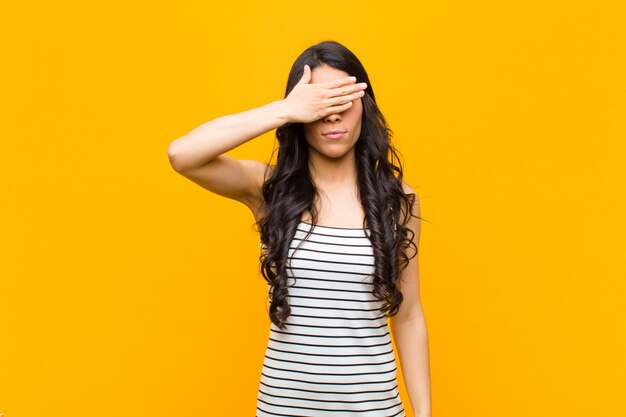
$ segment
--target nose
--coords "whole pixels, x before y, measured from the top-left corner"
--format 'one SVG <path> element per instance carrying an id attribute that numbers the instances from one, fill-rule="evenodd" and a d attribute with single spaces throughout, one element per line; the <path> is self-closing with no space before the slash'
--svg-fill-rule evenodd
<path id="1" fill-rule="evenodd" d="M 325 117 L 325 120 L 329 122 L 334 122 L 341 119 L 341 117 L 339 113 L 332 113 L 334 114 L 330 114 Z"/>

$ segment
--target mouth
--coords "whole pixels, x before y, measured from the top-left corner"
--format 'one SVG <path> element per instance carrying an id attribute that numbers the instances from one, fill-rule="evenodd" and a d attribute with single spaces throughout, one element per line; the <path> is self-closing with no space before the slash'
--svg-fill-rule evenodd
<path id="1" fill-rule="evenodd" d="M 342 130 L 331 130 L 333 131 L 329 131 L 322 133 L 322 135 L 328 138 L 334 139 L 342 137 L 348 131 Z"/>

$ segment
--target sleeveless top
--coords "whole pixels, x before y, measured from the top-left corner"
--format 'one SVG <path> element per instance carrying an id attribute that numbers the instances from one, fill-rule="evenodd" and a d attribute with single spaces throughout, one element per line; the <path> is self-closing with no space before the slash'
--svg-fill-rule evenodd
<path id="1" fill-rule="evenodd" d="M 373 287 L 374 257 L 368 229 L 314 226 L 301 220 L 290 246 L 287 267 L 291 313 L 286 322 L 286 330 L 281 330 L 271 321 L 258 392 L 256 417 L 284 416 L 311 417 L 331 416 L 336 417 L 406 417 L 396 378 L 397 369 L 387 319 L 379 309 L 384 304 L 372 294 Z M 313 230 L 308 239 L 304 239 L 309 230 Z"/>

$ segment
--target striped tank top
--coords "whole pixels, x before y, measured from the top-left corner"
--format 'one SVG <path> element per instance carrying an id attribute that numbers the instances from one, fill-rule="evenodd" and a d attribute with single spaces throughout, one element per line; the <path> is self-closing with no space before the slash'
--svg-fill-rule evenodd
<path id="1" fill-rule="evenodd" d="M 331 416 L 336 417 L 406 417 L 396 378 L 397 368 L 387 321 L 380 309 L 383 304 L 371 292 L 373 288 L 374 257 L 368 229 L 317 226 L 301 221 L 290 245 L 287 267 L 291 313 L 286 322 L 285 331 L 270 322 L 269 338 L 263 363 L 258 391 L 256 417 L 284 416 L 311 417 Z M 304 239 L 310 229 L 312 235 Z"/>

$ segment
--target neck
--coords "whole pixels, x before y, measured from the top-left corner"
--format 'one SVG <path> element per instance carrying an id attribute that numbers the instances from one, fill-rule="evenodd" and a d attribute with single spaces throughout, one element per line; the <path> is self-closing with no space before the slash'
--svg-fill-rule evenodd
<path id="1" fill-rule="evenodd" d="M 325 189 L 330 188 L 339 188 L 356 184 L 357 178 L 354 149 L 349 152 L 340 158 L 330 158 L 315 152 L 309 153 L 309 169 L 313 181 L 317 186 L 321 186 Z"/>

